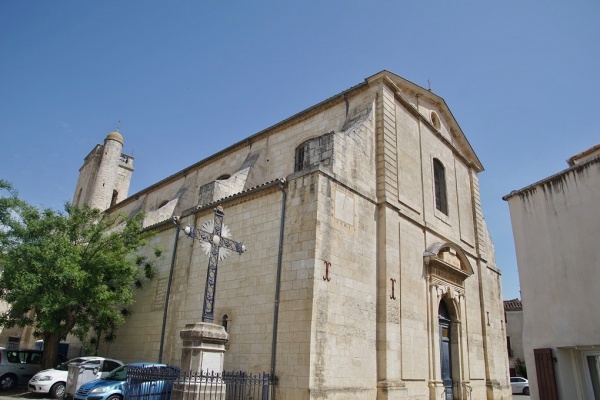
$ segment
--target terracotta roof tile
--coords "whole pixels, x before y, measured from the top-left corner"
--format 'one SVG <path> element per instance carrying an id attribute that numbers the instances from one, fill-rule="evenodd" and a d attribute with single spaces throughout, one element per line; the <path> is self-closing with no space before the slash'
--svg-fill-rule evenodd
<path id="1" fill-rule="evenodd" d="M 510 300 L 504 301 L 504 310 L 507 311 L 518 311 L 522 310 L 522 304 L 521 300 L 517 299 L 512 299 L 514 300 Z"/>

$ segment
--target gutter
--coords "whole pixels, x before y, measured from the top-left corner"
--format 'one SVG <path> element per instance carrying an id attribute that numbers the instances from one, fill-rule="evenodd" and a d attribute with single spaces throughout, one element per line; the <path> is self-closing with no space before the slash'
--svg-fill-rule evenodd
<path id="1" fill-rule="evenodd" d="M 179 217 L 173 217 L 172 221 L 176 224 L 177 228 L 176 229 L 171 263 L 165 298 L 166 298 L 163 314 L 163 319 L 161 333 L 158 363 L 162 363 L 165 333 L 166 331 L 166 324 L 170 292 L 173 274 L 175 265 L 177 249 L 179 235 L 181 228 L 179 222 Z"/>
<path id="2" fill-rule="evenodd" d="M 225 197 L 211 203 L 193 207 L 182 212 L 181 216 L 176 216 L 146 227 L 146 230 L 152 229 L 165 228 L 168 224 L 173 223 L 177 226 L 176 231 L 166 295 L 166 299 L 163 313 L 163 317 L 158 362 L 162 362 L 169 299 L 177 252 L 179 233 L 181 229 L 180 220 L 185 217 L 212 208 L 217 205 L 229 202 L 259 191 L 278 186 L 282 192 L 282 209 L 277 267 L 273 330 L 271 364 L 271 375 L 274 376 L 276 358 L 275 354 L 276 348 L 279 304 L 283 250 L 283 242 L 285 222 L 285 207 L 287 196 L 284 186 L 285 179 L 279 178 L 254 187 L 239 193 Z"/>
<path id="3" fill-rule="evenodd" d="M 278 322 L 279 305 L 282 267 L 283 243 L 285 222 L 285 217 L 287 193 L 286 192 L 281 181 L 279 181 L 279 187 L 282 192 L 281 222 L 280 229 L 279 244 L 277 264 L 276 285 L 274 303 L 273 328 L 271 352 L 271 362 L 270 377 L 275 378 L 276 355 Z"/>

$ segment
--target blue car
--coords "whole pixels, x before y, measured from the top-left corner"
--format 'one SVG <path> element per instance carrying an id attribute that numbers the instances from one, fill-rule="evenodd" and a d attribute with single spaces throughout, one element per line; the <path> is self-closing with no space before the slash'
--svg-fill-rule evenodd
<path id="1" fill-rule="evenodd" d="M 133 363 L 118 368 L 114 370 L 104 378 L 91 381 L 80 386 L 74 396 L 74 400 L 123 400 L 126 392 L 128 398 L 135 397 L 143 397 L 146 399 L 155 399 L 168 398 L 173 386 L 173 381 L 179 376 L 179 369 L 165 364 L 151 363 Z M 127 379 L 128 371 L 130 372 L 129 380 Z"/>

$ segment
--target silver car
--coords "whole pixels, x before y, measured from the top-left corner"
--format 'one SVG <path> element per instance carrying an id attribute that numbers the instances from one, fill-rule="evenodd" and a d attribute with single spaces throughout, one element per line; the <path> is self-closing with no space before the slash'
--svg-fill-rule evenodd
<path id="1" fill-rule="evenodd" d="M 41 363 L 43 351 L 39 350 L 15 350 L 0 348 L 0 390 L 8 390 L 20 385 L 25 385 L 35 374 L 41 370 Z M 63 357 L 61 361 L 65 359 Z"/>
<path id="2" fill-rule="evenodd" d="M 520 394 L 529 395 L 529 386 L 528 379 L 521 377 L 512 377 L 511 376 L 510 381 L 513 395 L 515 393 Z"/>

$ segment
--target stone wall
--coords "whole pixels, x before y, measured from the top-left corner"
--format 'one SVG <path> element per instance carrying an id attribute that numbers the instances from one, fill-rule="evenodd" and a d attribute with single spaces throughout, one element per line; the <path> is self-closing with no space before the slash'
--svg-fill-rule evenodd
<path id="1" fill-rule="evenodd" d="M 192 166 L 131 197 L 117 208 L 130 213 L 145 211 L 148 215 L 146 225 L 158 231 L 153 244 L 166 250 L 157 279 L 137 295 L 133 318 L 119 331 L 119 340 L 106 349 L 127 362 L 158 359 L 166 286 L 171 265 L 176 228 L 169 220 L 174 215 L 182 215 L 181 224 L 199 227 L 212 219 L 213 207 L 220 202 L 225 210 L 225 220 L 235 240 L 244 242 L 248 251 L 219 260 L 215 324 L 226 315 L 229 337 L 224 368 L 257 372 L 268 371 L 274 360 L 279 378 L 278 399 L 415 399 L 438 398 L 441 393 L 437 307 L 442 299 L 452 305 L 456 380 L 473 388 L 473 398 L 502 398 L 509 392 L 500 275 L 494 264 L 491 242 L 480 210 L 477 174 L 482 168 L 442 100 L 424 90 L 420 91 L 398 79 L 394 85 L 383 76 L 327 101 Z M 163 360 L 177 365 L 180 355 L 178 333 L 186 324 L 200 321 L 208 259 L 200 242 L 179 235 L 166 325 Z M 434 243 L 450 243 L 461 252 L 464 281 L 433 287 L 425 257 L 426 250 Z M 445 167 L 448 211 L 446 215 L 434 206 L 433 159 L 439 159 Z M 276 358 L 272 358 L 276 279 L 280 245 L 282 253 Z M 302 168 L 296 169 L 297 148 L 305 150 Z M 278 239 L 284 223 L 283 242 Z"/>

